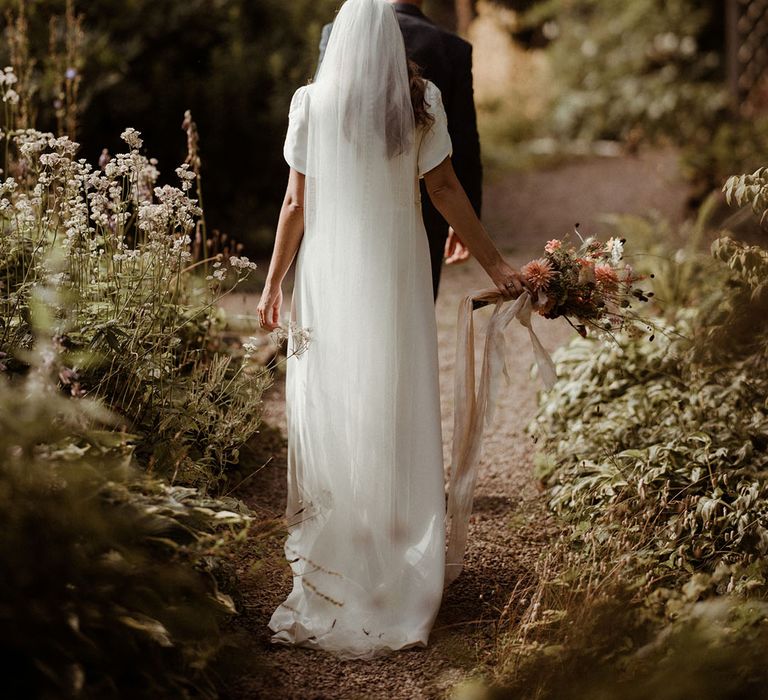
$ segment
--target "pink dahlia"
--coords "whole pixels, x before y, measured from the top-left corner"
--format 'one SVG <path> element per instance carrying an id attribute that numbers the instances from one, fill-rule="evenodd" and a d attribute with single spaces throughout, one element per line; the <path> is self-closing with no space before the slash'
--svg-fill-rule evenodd
<path id="1" fill-rule="evenodd" d="M 562 247 L 562 243 L 559 239 L 554 239 L 547 242 L 544 249 L 548 253 L 552 253 Z"/>
<path id="2" fill-rule="evenodd" d="M 540 290 L 545 291 L 552 280 L 554 276 L 554 272 L 549 262 L 543 258 L 531 261 L 522 267 L 521 273 L 534 293 Z"/>
<path id="3" fill-rule="evenodd" d="M 614 291 L 618 288 L 619 278 L 615 270 L 609 264 L 599 264 L 595 266 L 595 279 L 597 283 L 606 290 L 610 291 Z"/>

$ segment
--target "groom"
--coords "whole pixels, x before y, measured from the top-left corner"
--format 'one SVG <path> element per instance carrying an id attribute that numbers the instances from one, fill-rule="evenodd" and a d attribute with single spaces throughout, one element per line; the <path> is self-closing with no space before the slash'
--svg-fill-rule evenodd
<path id="1" fill-rule="evenodd" d="M 421 12 L 422 0 L 388 0 L 393 5 L 403 35 L 408 56 L 422 69 L 423 77 L 431 81 L 440 89 L 448 120 L 448 129 L 453 145 L 453 167 L 476 212 L 480 217 L 482 196 L 482 170 L 477 122 L 473 93 L 472 62 L 472 46 L 456 35 L 436 25 Z M 437 299 L 443 256 L 449 264 L 467 260 L 469 252 L 432 204 L 422 179 L 421 183 L 423 216 L 429 242 L 434 295 Z M 323 29 L 320 44 L 320 63 L 330 38 L 332 25 L 328 24 Z"/>

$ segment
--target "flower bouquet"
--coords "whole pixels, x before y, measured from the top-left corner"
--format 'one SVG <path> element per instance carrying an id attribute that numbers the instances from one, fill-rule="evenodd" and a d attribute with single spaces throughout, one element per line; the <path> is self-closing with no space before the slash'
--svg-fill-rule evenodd
<path id="1" fill-rule="evenodd" d="M 551 240 L 546 244 L 543 256 L 524 265 L 520 270 L 526 289 L 516 300 L 510 300 L 496 288 L 478 290 L 464 297 L 459 308 L 455 371 L 455 408 L 451 476 L 447 516 L 450 524 L 446 557 L 446 579 L 451 582 L 461 570 L 484 429 L 490 422 L 500 379 L 507 374 L 504 331 L 514 319 L 527 329 L 540 377 L 546 388 L 552 388 L 557 380 L 556 366 L 536 335 L 531 322 L 531 313 L 536 312 L 547 318 L 563 317 L 584 337 L 589 326 L 603 333 L 624 329 L 636 335 L 641 325 L 653 329 L 630 309 L 633 301 L 647 302 L 653 295 L 634 286 L 641 278 L 623 260 L 624 239 L 611 238 L 604 243 L 592 237 L 582 240 L 577 225 L 576 234 L 582 242 L 578 247 L 565 240 Z M 481 368 L 477 379 L 473 310 L 494 303 L 495 308 L 486 326 Z"/>
<path id="2" fill-rule="evenodd" d="M 654 295 L 635 286 L 643 278 L 637 275 L 631 266 L 623 261 L 625 239 L 610 238 L 606 243 L 592 237 L 582 239 L 578 247 L 569 243 L 566 239 L 549 240 L 544 249 L 544 256 L 525 264 L 520 271 L 531 296 L 534 310 L 548 319 L 564 317 L 582 336 L 586 336 L 588 326 L 604 332 L 620 330 L 635 332 L 638 317 L 629 311 L 633 301 L 646 302 Z"/>

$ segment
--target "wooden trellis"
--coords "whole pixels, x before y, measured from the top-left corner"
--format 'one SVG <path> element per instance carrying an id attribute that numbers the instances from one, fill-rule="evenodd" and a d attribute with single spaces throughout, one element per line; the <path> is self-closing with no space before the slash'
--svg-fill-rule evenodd
<path id="1" fill-rule="evenodd" d="M 730 89 L 739 108 L 747 114 L 768 111 L 768 0 L 727 0 L 728 62 L 728 77 Z"/>

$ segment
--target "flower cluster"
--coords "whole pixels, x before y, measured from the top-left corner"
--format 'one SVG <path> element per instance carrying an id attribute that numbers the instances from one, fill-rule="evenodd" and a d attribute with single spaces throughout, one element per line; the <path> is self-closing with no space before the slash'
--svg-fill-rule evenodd
<path id="1" fill-rule="evenodd" d="M 0 71 L 0 99 L 5 103 L 9 103 L 14 105 L 19 102 L 19 95 L 13 87 L 17 82 L 17 78 L 11 67 L 6 67 L 4 70 Z"/>
<path id="2" fill-rule="evenodd" d="M 285 342 L 289 344 L 291 356 L 301 356 L 308 348 L 312 339 L 312 329 L 303 327 L 294 322 L 290 322 L 287 328 L 277 327 L 269 336 L 275 344 L 280 345 Z"/>
<path id="3" fill-rule="evenodd" d="M 157 405 L 165 405 L 176 383 L 186 382 L 190 366 L 203 368 L 214 347 L 209 331 L 218 323 L 217 301 L 251 274 L 256 265 L 241 254 L 242 246 L 230 240 L 221 252 L 194 248 L 202 217 L 201 203 L 190 194 L 197 176 L 187 163 L 177 168 L 178 185 L 158 184 L 158 162 L 144 154 L 141 133 L 129 127 L 121 134 L 125 152 L 112 154 L 103 149 L 97 168 L 78 156 L 79 145 L 70 139 L 34 129 L 13 129 L 12 106 L 7 106 L 5 128 L 0 131 L 0 315 L 5 322 L 0 329 L 0 373 L 20 367 L 36 339 L 29 310 L 37 297 L 56 289 L 56 306 L 49 331 L 65 339 L 56 349 L 63 368 L 57 379 L 73 396 L 90 395 L 120 397 L 112 405 L 126 415 L 153 410 L 152 398 L 157 397 Z M 12 70 L 0 70 L 0 97 L 7 97 L 16 80 Z M 200 284 L 212 262 L 214 285 Z M 228 277 L 226 287 L 217 283 Z"/>
<path id="4" fill-rule="evenodd" d="M 581 245 L 577 247 L 559 239 L 549 241 L 544 247 L 544 256 L 523 266 L 521 272 L 533 297 L 536 310 L 547 319 L 565 317 L 582 335 L 586 335 L 587 325 L 603 331 L 634 330 L 636 317 L 629 312 L 633 301 L 646 302 L 654 295 L 633 286 L 642 279 L 623 260 L 625 239 L 611 238 L 605 243 L 591 237 L 581 241 Z M 572 324 L 571 319 L 576 319 L 577 324 Z"/>

